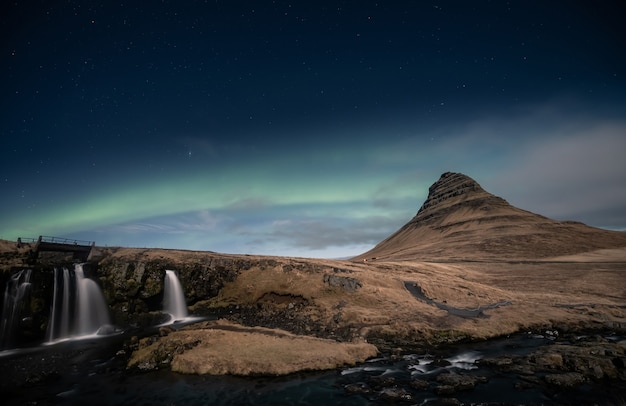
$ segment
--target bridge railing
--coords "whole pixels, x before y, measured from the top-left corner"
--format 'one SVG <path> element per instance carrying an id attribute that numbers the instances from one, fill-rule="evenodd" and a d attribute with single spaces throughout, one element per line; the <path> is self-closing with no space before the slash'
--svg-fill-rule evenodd
<path id="1" fill-rule="evenodd" d="M 60 244 L 64 244 L 85 245 L 93 245 L 94 243 L 93 241 L 81 240 L 67 238 L 48 236 L 40 236 L 38 240 L 40 242 L 44 242 Z"/>
<path id="2" fill-rule="evenodd" d="M 19 242 L 17 243 L 34 243 L 38 242 L 38 239 L 34 238 L 26 237 L 18 237 L 17 241 Z"/>
<path id="3" fill-rule="evenodd" d="M 21 237 L 18 238 L 18 243 L 41 243 L 41 242 L 58 244 L 75 245 L 81 245 L 88 246 L 95 245 L 95 241 L 80 240 L 68 238 L 61 237 L 45 236 L 40 236 L 36 240 L 35 238 Z"/>

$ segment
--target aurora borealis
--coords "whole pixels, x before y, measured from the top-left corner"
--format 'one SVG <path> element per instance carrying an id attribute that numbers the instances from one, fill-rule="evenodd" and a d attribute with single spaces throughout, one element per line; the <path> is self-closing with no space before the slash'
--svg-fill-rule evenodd
<path id="1" fill-rule="evenodd" d="M 1 122 L 0 239 L 49 235 L 96 241 L 100 245 L 197 249 L 233 253 L 333 257 L 356 255 L 368 249 L 400 227 L 417 212 L 433 182 L 445 171 L 463 172 L 514 205 L 552 218 L 576 220 L 600 227 L 626 230 L 626 54 L 625 32 L 618 4 L 586 2 L 369 2 L 229 2 L 211 1 L 128 3 L 56 1 L 48 2 L 11 2 L 2 6 Z"/>

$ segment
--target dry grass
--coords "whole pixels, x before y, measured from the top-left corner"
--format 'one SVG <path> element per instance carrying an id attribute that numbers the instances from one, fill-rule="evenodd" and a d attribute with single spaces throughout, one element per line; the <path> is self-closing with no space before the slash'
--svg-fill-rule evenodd
<path id="1" fill-rule="evenodd" d="M 139 366 L 146 362 L 154 362 L 153 355 L 166 348 L 172 352 L 171 367 L 173 371 L 187 373 L 221 375 L 221 374 L 246 375 L 264 374 L 283 375 L 299 371 L 312 370 L 332 369 L 361 362 L 376 355 L 377 351 L 375 346 L 363 342 L 355 343 L 339 343 L 335 341 L 303 336 L 297 336 L 281 330 L 245 327 L 223 321 L 203 323 L 174 332 L 133 353 L 129 366 Z"/>
<path id="2" fill-rule="evenodd" d="M 33 249 L 36 243 L 24 243 L 19 249 L 17 246 L 17 242 L 5 240 L 0 240 L 0 272 L 9 270 L 12 268 L 28 267 L 27 259 L 29 251 Z"/>
<path id="3" fill-rule="evenodd" d="M 410 261 L 354 263 L 342 261 L 316 260 L 299 260 L 302 267 L 305 263 L 308 270 L 283 272 L 280 265 L 273 269 L 252 268 L 242 272 L 235 282 L 227 284 L 215 301 L 234 303 L 252 303 L 270 292 L 303 296 L 324 320 L 328 320 L 340 313 L 340 323 L 358 328 L 363 338 L 375 328 L 381 329 L 398 328 L 398 334 L 415 329 L 427 335 L 450 330 L 466 333 L 471 336 L 485 338 L 510 333 L 534 326 L 567 324 L 626 325 L 626 262 L 601 262 L 597 253 L 591 256 L 597 262 L 557 262 L 548 260 L 523 263 L 493 262 L 442 263 Z M 417 299 L 404 286 L 405 280 L 418 284 L 428 298 L 455 308 L 473 309 L 507 301 L 510 305 L 484 311 L 485 318 L 459 317 Z M 323 283 L 323 274 L 333 273 L 332 268 L 348 269 L 351 273 L 341 274 L 360 280 L 362 287 L 352 292 Z M 617 254 L 613 249 L 610 258 L 615 258 Z"/>

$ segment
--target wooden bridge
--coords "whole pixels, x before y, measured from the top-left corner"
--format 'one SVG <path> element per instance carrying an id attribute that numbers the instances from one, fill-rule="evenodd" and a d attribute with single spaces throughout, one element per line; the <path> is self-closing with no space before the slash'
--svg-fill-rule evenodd
<path id="1" fill-rule="evenodd" d="M 41 252 L 71 253 L 74 260 L 87 261 L 92 249 L 95 245 L 96 242 L 48 236 L 39 236 L 38 239 L 30 238 L 18 238 L 17 243 L 19 247 L 26 243 L 35 243 L 33 254 L 34 258 L 38 258 Z"/>

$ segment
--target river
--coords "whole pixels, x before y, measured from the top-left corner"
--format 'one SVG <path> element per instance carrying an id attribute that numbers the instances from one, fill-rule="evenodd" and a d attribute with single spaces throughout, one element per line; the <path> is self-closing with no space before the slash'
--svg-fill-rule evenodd
<path id="1" fill-rule="evenodd" d="M 283 377 L 248 377 L 183 375 L 171 372 L 166 368 L 157 371 L 141 372 L 126 370 L 125 363 L 128 355 L 124 344 L 135 331 L 106 337 L 95 337 L 0 353 L 0 395 L 4 405 L 22 404 L 97 405 L 312 405 L 355 405 L 386 404 L 392 401 L 402 404 L 436 404 L 443 399 L 455 399 L 464 404 L 613 404 L 625 399 L 624 388 L 604 382 L 589 382 L 567 390 L 548 390 L 542 385 L 525 385 L 531 378 L 520 379 L 518 374 L 503 372 L 480 360 L 504 356 L 524 356 L 543 346 L 554 345 L 554 337 L 530 334 L 518 334 L 510 337 L 452 346 L 433 353 L 385 355 L 360 365 L 331 371 L 299 373 Z M 473 388 L 444 395 L 436 388 L 442 374 L 453 374 L 474 377 L 477 383 Z"/>

